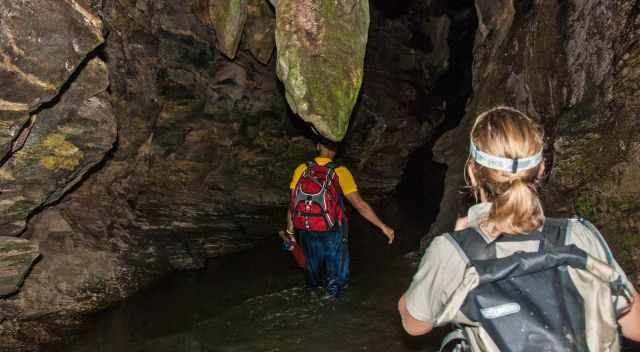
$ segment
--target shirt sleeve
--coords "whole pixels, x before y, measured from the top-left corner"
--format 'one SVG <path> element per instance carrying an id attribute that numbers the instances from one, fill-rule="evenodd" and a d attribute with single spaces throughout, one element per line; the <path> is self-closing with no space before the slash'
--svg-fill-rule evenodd
<path id="1" fill-rule="evenodd" d="M 432 242 L 425 252 L 410 286 L 405 295 L 408 311 L 415 319 L 436 325 L 436 321 L 442 314 L 446 308 L 450 298 L 463 281 L 466 264 L 464 259 L 449 240 L 443 236 L 438 236 Z M 438 325 L 443 325 L 449 321 L 438 321 Z"/>
<path id="2" fill-rule="evenodd" d="M 632 295 L 637 291 L 634 286 L 628 278 L 626 274 L 615 259 L 607 243 L 604 238 L 594 225 L 585 220 L 580 220 L 571 222 L 571 228 L 570 237 L 567 243 L 574 244 L 595 258 L 611 265 L 619 274 L 624 285 Z M 616 311 L 622 311 L 630 304 L 622 296 L 618 299 L 614 299 L 618 304 Z"/>
<path id="3" fill-rule="evenodd" d="M 302 174 L 306 169 L 306 165 L 304 164 L 300 164 L 295 170 L 292 177 L 290 184 L 290 189 L 293 190 L 296 186 Z"/>
<path id="4" fill-rule="evenodd" d="M 355 180 L 353 176 L 349 170 L 345 166 L 341 166 L 336 168 L 336 172 L 339 178 L 339 183 L 341 187 L 343 195 L 347 195 L 354 192 L 358 190 Z"/>

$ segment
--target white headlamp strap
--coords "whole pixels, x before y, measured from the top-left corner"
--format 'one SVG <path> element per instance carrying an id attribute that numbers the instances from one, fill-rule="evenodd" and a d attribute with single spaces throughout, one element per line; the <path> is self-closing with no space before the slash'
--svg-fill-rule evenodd
<path id="1" fill-rule="evenodd" d="M 515 173 L 535 167 L 542 161 L 542 151 L 541 151 L 534 155 L 523 159 L 510 159 L 492 155 L 481 151 L 476 147 L 472 139 L 470 141 L 470 155 L 476 162 L 485 167 L 506 172 Z"/>

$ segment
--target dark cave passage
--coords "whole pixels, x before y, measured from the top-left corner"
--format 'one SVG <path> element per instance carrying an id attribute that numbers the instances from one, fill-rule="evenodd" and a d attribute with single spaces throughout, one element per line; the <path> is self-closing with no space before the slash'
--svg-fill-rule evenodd
<path id="1" fill-rule="evenodd" d="M 305 293 L 302 271 L 294 267 L 288 254 L 281 251 L 279 240 L 267 239 L 255 248 L 221 258 L 209 259 L 205 268 L 192 272 L 180 272 L 147 287 L 123 304 L 96 315 L 88 320 L 82 331 L 44 349 L 48 352 L 118 351 L 299 351 L 302 345 L 308 351 L 347 351 L 356 345 L 363 349 L 397 351 L 428 351 L 438 346 L 444 330 L 426 338 L 408 338 L 401 330 L 394 304 L 410 281 L 415 255 L 405 256 L 418 248 L 420 241 L 437 215 L 444 185 L 445 166 L 432 161 L 432 148 L 437 137 L 458 124 L 464 112 L 464 104 L 471 91 L 472 36 L 475 31 L 475 13 L 470 2 L 459 8 L 441 3 L 425 7 L 413 2 L 401 9 L 373 4 L 372 26 L 362 96 L 355 110 L 351 128 L 343 144 L 341 161 L 352 168 L 364 197 L 370 199 L 381 217 L 396 230 L 397 240 L 389 246 L 377 229 L 353 211 L 349 212 L 351 233 L 349 243 L 352 261 L 352 287 L 347 295 L 336 304 L 328 304 Z M 421 15 L 433 22 L 451 21 L 447 35 L 439 37 L 419 29 Z M 310 129 L 289 111 L 288 134 L 306 139 L 314 138 Z M 194 229 L 186 242 L 177 246 L 168 241 L 167 249 L 182 253 L 180 247 L 196 249 L 206 234 Z M 407 61 L 403 66 L 394 65 L 395 60 Z M 437 51 L 446 49 L 449 54 L 444 56 Z M 281 206 L 272 212 L 285 211 Z M 179 238 L 179 234 L 166 237 Z"/>

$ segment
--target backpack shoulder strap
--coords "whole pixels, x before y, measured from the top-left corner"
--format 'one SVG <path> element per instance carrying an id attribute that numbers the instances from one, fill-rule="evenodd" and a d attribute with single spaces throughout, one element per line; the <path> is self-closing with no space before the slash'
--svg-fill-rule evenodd
<path id="1" fill-rule="evenodd" d="M 560 218 L 554 218 L 549 217 L 545 218 L 543 227 L 541 233 L 544 245 L 541 249 L 549 249 L 557 247 L 566 245 L 569 234 L 570 226 L 570 222 L 568 219 Z"/>
<path id="2" fill-rule="evenodd" d="M 510 241 L 519 240 L 517 237 L 506 238 L 502 237 L 493 240 L 484 235 L 481 230 L 475 227 L 468 228 L 445 236 L 464 256 L 468 262 L 477 260 L 496 259 L 496 244 L 506 240 Z M 551 218 L 546 218 L 542 231 L 536 231 L 531 233 L 533 238 L 537 238 L 543 242 L 543 246 L 539 250 L 549 249 L 565 245 L 568 234 L 569 226 L 569 220 L 565 219 Z M 532 239 L 529 236 L 526 240 Z"/>
<path id="3" fill-rule="evenodd" d="M 607 261 L 609 265 L 613 265 L 614 261 L 615 261 L 612 253 L 608 245 L 603 236 L 600 232 L 592 223 L 585 219 L 579 218 L 575 218 L 573 219 L 569 219 L 569 222 L 578 222 L 585 226 L 593 236 L 599 243 L 605 253 L 607 257 Z"/>
<path id="4" fill-rule="evenodd" d="M 446 235 L 445 238 L 449 239 L 456 248 L 461 252 L 468 263 L 475 260 L 489 259 L 496 257 L 495 247 L 489 239 L 478 229 L 474 227 L 469 227 L 469 228 Z"/>
<path id="5" fill-rule="evenodd" d="M 341 166 L 340 164 L 332 160 L 333 161 L 331 161 L 325 165 L 327 167 L 331 169 L 336 169 Z"/>

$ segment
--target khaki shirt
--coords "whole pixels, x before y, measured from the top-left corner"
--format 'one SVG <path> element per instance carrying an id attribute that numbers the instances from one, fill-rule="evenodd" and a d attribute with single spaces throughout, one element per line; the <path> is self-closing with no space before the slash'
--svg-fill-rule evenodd
<path id="1" fill-rule="evenodd" d="M 465 258 L 444 234 L 435 238 L 427 249 L 419 265 L 418 269 L 408 290 L 405 294 L 408 312 L 415 318 L 439 326 L 452 322 L 465 324 L 474 351 L 498 351 L 482 328 L 467 320 L 459 310 L 468 294 L 478 283 L 478 276 L 474 269 L 467 266 Z M 580 270 L 569 268 L 571 278 L 585 302 L 586 330 L 589 348 L 594 351 L 617 351 L 617 330 L 614 335 L 602 331 L 601 324 L 597 326 L 593 323 L 601 320 L 597 309 L 593 308 L 603 300 L 613 300 L 617 305 L 617 311 L 623 311 L 630 305 L 624 297 L 611 297 L 610 293 L 594 292 L 588 281 L 593 279 Z M 570 221 L 567 237 L 567 244 L 574 244 L 595 258 L 605 263 L 608 259 L 608 248 L 603 247 L 604 240 L 581 221 L 576 219 Z M 497 244 L 496 251 L 498 257 L 506 257 L 517 251 L 536 251 L 537 247 L 527 241 L 505 243 L 505 247 Z M 469 226 L 477 226 L 479 222 L 488 212 L 491 205 L 487 203 L 482 203 L 470 208 L 468 214 Z M 612 266 L 621 277 L 626 287 L 633 294 L 635 289 L 619 265 L 613 260 Z M 616 316 L 606 323 L 616 325 Z"/>

